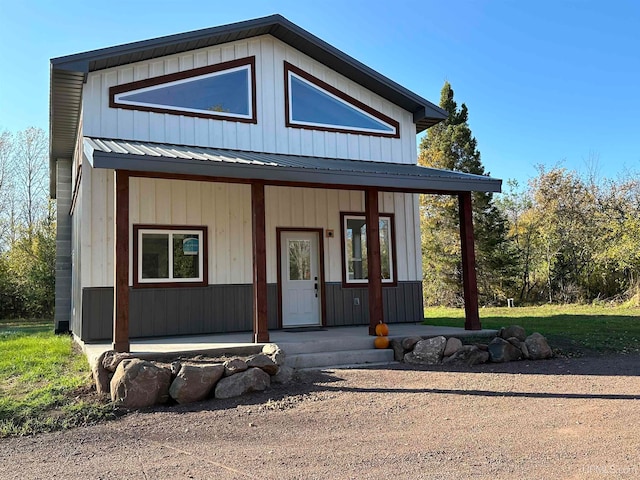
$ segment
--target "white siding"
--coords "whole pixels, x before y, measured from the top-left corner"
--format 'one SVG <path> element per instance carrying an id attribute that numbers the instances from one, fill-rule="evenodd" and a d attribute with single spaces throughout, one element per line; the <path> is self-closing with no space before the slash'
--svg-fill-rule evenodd
<path id="1" fill-rule="evenodd" d="M 273 37 L 267 35 L 250 39 L 96 72 L 90 73 L 84 91 L 83 101 L 84 115 L 84 135 L 89 136 L 228 148 L 245 150 L 403 163 L 416 163 L 416 135 L 411 113 L 389 102 Z M 252 124 L 110 108 L 108 90 L 112 86 L 227 61 L 248 56 L 256 56 L 257 124 Z M 285 60 L 400 122 L 400 139 L 297 129 L 285 127 L 284 98 L 284 64 Z"/>
<path id="2" fill-rule="evenodd" d="M 249 185 L 145 178 L 130 178 L 130 236 L 133 224 L 203 225 L 208 227 L 208 256 L 209 284 L 252 284 L 251 195 Z M 340 212 L 364 212 L 364 194 L 359 191 L 332 190 L 267 186 L 265 193 L 266 207 L 267 281 L 275 284 L 277 275 L 276 227 L 295 227 L 322 228 L 325 232 L 324 242 L 325 258 L 325 280 L 331 282 L 341 282 L 342 266 L 340 224 Z M 92 169 L 86 161 L 82 175 L 82 195 L 77 213 L 83 220 L 73 227 L 81 229 L 81 280 L 84 287 L 113 286 L 114 174 L 112 170 Z M 415 195 L 384 192 L 379 197 L 381 213 L 394 213 L 398 281 L 421 280 L 420 237 Z M 326 229 L 334 230 L 334 238 L 326 237 Z M 131 260 L 133 250 L 131 242 L 130 247 Z M 130 271 L 130 285 L 132 277 L 132 265 Z"/>

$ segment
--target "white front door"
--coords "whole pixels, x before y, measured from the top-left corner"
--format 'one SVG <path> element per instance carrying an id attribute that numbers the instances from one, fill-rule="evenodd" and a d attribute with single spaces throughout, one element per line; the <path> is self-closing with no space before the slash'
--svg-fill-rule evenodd
<path id="1" fill-rule="evenodd" d="M 317 232 L 293 231 L 282 231 L 281 236 L 281 261 L 282 305 L 282 328 L 301 326 L 321 325 L 321 302 L 318 244 L 319 240 Z"/>

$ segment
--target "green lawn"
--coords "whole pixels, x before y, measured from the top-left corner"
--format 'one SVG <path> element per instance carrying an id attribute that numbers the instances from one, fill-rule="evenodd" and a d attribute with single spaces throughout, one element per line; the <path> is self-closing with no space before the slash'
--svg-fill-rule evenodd
<path id="1" fill-rule="evenodd" d="M 0 319 L 0 437 L 11 435 L 22 435 L 71 427 L 88 423 L 111 415 L 111 407 L 100 403 L 90 392 L 91 381 L 90 372 L 85 356 L 74 350 L 72 339 L 67 336 L 57 336 L 53 334 L 53 325 L 51 321 L 31 320 L 9 321 Z"/>
<path id="2" fill-rule="evenodd" d="M 513 324 L 521 325 L 528 333 L 539 332 L 547 337 L 552 347 L 570 354 L 590 352 L 609 353 L 640 353 L 640 308 L 579 305 L 567 305 L 563 306 L 545 305 L 536 307 L 494 308 L 480 308 L 480 317 L 483 328 L 494 329 Z M 425 323 L 431 325 L 464 327 L 464 309 L 435 307 L 425 309 Z"/>

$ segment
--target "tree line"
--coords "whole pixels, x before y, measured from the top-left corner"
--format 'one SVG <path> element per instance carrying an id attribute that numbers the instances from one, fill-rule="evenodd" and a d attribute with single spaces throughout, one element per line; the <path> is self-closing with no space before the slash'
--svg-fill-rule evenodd
<path id="1" fill-rule="evenodd" d="M 619 179 L 601 178 L 597 173 L 597 161 L 593 161 L 586 173 L 557 166 L 550 168 L 539 166 L 535 177 L 522 186 L 513 180 L 507 181 L 502 195 L 473 193 L 473 210 L 479 295 L 481 303 L 487 305 L 504 305 L 507 298 L 514 298 L 519 304 L 592 302 L 600 300 L 640 302 L 640 176 L 632 172 Z M 426 195 L 421 197 L 421 210 L 424 298 L 427 305 L 459 305 L 463 303 L 462 291 L 458 209 L 456 197 Z M 441 93 L 440 106 L 449 113 L 447 120 L 429 129 L 420 144 L 419 163 L 425 166 L 485 175 L 476 141 L 468 124 L 468 110 L 465 104 L 458 107 L 450 84 L 446 82 Z"/>
<path id="2" fill-rule="evenodd" d="M 48 197 L 48 139 L 45 132 L 38 128 L 28 128 L 14 133 L 7 131 L 0 132 L 0 318 L 33 317 L 49 317 L 53 316 L 55 281 L 55 204 Z"/>

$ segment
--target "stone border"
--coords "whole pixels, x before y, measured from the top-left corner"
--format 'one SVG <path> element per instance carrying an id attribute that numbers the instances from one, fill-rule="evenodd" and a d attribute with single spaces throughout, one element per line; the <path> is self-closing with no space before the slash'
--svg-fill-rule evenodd
<path id="1" fill-rule="evenodd" d="M 293 369 L 284 365 L 285 353 L 275 344 L 268 344 L 263 347 L 262 352 L 248 357 L 233 356 L 223 361 L 199 357 L 179 359 L 169 363 L 166 355 L 160 354 L 156 360 L 146 354 L 142 359 L 128 353 L 118 353 L 112 350 L 102 353 L 91 366 L 97 393 L 104 397 L 109 396 L 116 406 L 131 409 L 138 409 L 166 403 L 171 399 L 180 404 L 195 402 L 211 398 L 232 398 L 254 391 L 262 391 L 269 387 L 271 383 L 288 383 L 293 375 Z"/>
<path id="2" fill-rule="evenodd" d="M 443 336 L 425 338 L 421 337 L 408 337 L 401 339 L 392 339 L 389 346 L 394 352 L 394 359 L 399 362 L 417 365 L 462 365 L 469 366 L 489 362 L 499 363 L 524 359 L 534 360 L 545 359 L 553 357 L 553 352 L 544 336 L 537 332 L 527 336 L 523 327 L 513 325 L 508 327 L 500 329 L 497 334 L 488 344 L 476 343 L 472 345 L 464 345 L 460 339 L 453 337 L 447 338 Z"/>

